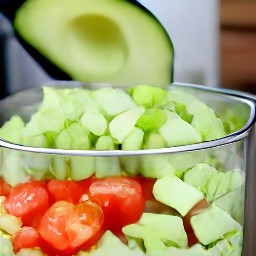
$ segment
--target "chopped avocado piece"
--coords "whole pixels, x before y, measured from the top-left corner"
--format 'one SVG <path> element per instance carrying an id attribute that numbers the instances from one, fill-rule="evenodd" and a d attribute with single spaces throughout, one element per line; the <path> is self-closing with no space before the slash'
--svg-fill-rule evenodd
<path id="1" fill-rule="evenodd" d="M 121 169 L 119 161 L 119 158 L 115 157 L 96 157 L 95 160 L 95 168 L 96 176 L 99 178 L 110 176 L 121 175 Z M 96 150 L 112 150 L 116 149 L 116 145 L 113 140 L 110 136 L 100 136 L 98 140 L 95 147 Z"/>
<path id="2" fill-rule="evenodd" d="M 39 154 L 31 152 L 26 152 L 26 154 L 24 154 L 24 168 L 28 174 L 29 174 L 35 178 L 35 179 L 40 180 L 44 178 L 47 173 L 48 173 L 51 162 L 51 158 L 49 155 L 45 154 Z"/>
<path id="3" fill-rule="evenodd" d="M 43 84 L 43 100 L 39 108 L 40 111 L 45 109 L 52 108 L 58 109 L 62 111 L 65 117 L 66 118 L 72 121 L 78 121 L 81 116 L 85 110 L 94 112 L 98 111 L 98 107 L 95 101 L 92 99 L 90 91 L 86 90 L 82 88 L 58 88 L 47 86 L 47 84 Z"/>
<path id="4" fill-rule="evenodd" d="M 2 152 L 1 159 L 1 167 L 0 173 L 2 174 L 3 180 L 12 186 L 15 186 L 20 183 L 25 182 L 30 180 L 31 176 L 24 169 L 24 152 L 19 151 L 15 151 L 11 149 L 7 149 L 3 148 L 1 154 Z"/>
<path id="5" fill-rule="evenodd" d="M 147 137 L 145 141 L 144 148 L 145 149 L 163 148 L 167 147 L 166 146 L 166 141 L 163 137 L 163 136 L 156 132 L 151 132 Z"/>
<path id="6" fill-rule="evenodd" d="M 141 116 L 136 124 L 136 126 L 142 128 L 145 132 L 155 130 L 157 130 L 166 122 L 167 118 L 165 113 L 166 112 L 161 109 L 154 109 L 149 108 L 151 109 L 146 109 L 145 113 Z"/>
<path id="7" fill-rule="evenodd" d="M 217 171 L 217 170 L 211 166 L 205 163 L 200 163 L 191 169 L 187 172 L 185 174 L 183 179 L 186 183 L 191 185 L 199 189 L 206 184 L 211 177 L 218 172 Z"/>
<path id="8" fill-rule="evenodd" d="M 10 120 L 4 123 L 2 127 L 0 129 L 0 138 L 1 138 L 8 141 L 13 143 L 20 144 L 21 142 L 21 135 L 23 128 L 24 130 L 25 125 L 22 119 L 18 116 L 12 116 Z"/>
<path id="9" fill-rule="evenodd" d="M 244 199 L 245 201 L 244 194 L 244 186 L 241 186 L 240 188 L 230 192 L 213 201 L 212 205 L 216 205 L 217 206 L 228 213 L 237 221 L 242 225 L 244 222 L 244 211 L 243 207 L 240 206 L 243 205 L 244 205 Z"/>
<path id="10" fill-rule="evenodd" d="M 208 164 L 204 163 L 200 163 L 186 172 L 183 178 L 184 182 L 191 185 L 204 193 L 206 197 L 208 202 L 212 202 L 219 199 L 225 195 L 229 193 L 239 189 L 244 183 L 244 173 L 238 170 L 235 170 L 223 172 L 219 171 L 213 167 Z"/>
<path id="11" fill-rule="evenodd" d="M 60 0 L 56 1 L 48 0 L 28 0 L 17 10 L 14 22 L 14 27 L 20 39 L 33 56 L 37 57 L 37 61 L 55 78 L 62 80 L 67 80 L 67 76 L 75 80 L 87 82 L 105 82 L 124 85 L 149 84 L 160 86 L 166 86 L 172 82 L 173 62 L 173 45 L 165 29 L 152 13 L 151 13 L 137 1 L 121 0 L 99 0 L 95 1 L 87 0 Z M 53 67 L 65 73 L 60 75 Z"/>
<path id="12" fill-rule="evenodd" d="M 187 247 L 187 236 L 183 224 L 181 217 L 164 214 L 144 213 L 141 218 L 137 223 L 125 226 L 122 230 L 129 240 L 129 238 L 133 238 L 142 239 L 145 247 L 149 255 L 151 251 L 153 251 L 166 248 L 172 245 L 179 247 Z"/>
<path id="13" fill-rule="evenodd" d="M 233 256 L 241 256 L 243 239 L 243 231 L 241 230 L 238 231 L 229 233 L 223 237 L 224 238 L 220 240 L 216 243 L 215 243 L 213 247 L 212 247 L 208 250 L 209 256 L 226 256 L 224 255 Z"/>
<path id="14" fill-rule="evenodd" d="M 135 107 L 137 108 L 130 109 L 116 116 L 109 124 L 109 130 L 111 134 L 111 135 L 117 142 L 121 144 L 127 135 L 132 131 L 135 126 L 136 123 L 141 116 L 144 112 L 144 108 L 140 107 Z"/>
<path id="15" fill-rule="evenodd" d="M 122 145 L 122 150 L 138 150 L 142 149 L 144 134 L 143 130 L 137 127 L 134 127 L 132 131 L 124 138 Z"/>
<path id="16" fill-rule="evenodd" d="M 80 120 L 83 126 L 87 128 L 89 131 L 98 136 L 104 135 L 105 131 L 106 132 L 108 124 L 107 121 L 103 115 L 98 112 L 89 112 L 87 111 L 86 113 L 85 111 Z"/>
<path id="17" fill-rule="evenodd" d="M 132 131 L 124 138 L 122 145 L 122 150 L 141 150 L 142 148 L 144 135 L 144 131 L 141 129 L 137 127 L 134 127 Z M 140 165 L 139 160 L 139 156 L 126 156 L 120 158 L 123 166 L 127 173 L 131 174 L 129 175 L 134 175 L 138 173 Z"/>
<path id="18" fill-rule="evenodd" d="M 59 132 L 55 138 L 55 144 L 57 148 L 64 149 L 72 149 L 76 150 L 89 149 L 91 148 L 90 142 L 87 131 L 86 130 L 81 124 L 77 123 L 73 123 L 71 126 L 66 129 L 63 129 L 60 133 Z"/>
<path id="19" fill-rule="evenodd" d="M 22 248 L 24 249 L 20 249 L 18 253 L 17 252 L 16 256 L 46 256 L 45 253 L 43 253 L 40 249 L 34 248 Z"/>
<path id="20" fill-rule="evenodd" d="M 79 181 L 90 177 L 94 173 L 95 169 L 95 158 L 93 157 L 79 156 L 75 156 L 70 158 L 70 179 L 73 180 Z"/>
<path id="21" fill-rule="evenodd" d="M 50 167 L 50 171 L 53 175 L 55 177 L 59 180 L 63 180 L 66 179 L 70 170 L 70 167 L 68 166 L 66 158 L 63 156 L 53 155 L 53 156 Z"/>
<path id="22" fill-rule="evenodd" d="M 197 143 L 202 142 L 202 138 L 199 132 L 191 125 L 182 119 L 181 119 L 179 115 L 170 111 L 165 111 L 165 112 L 167 116 L 167 120 L 159 129 L 159 133 L 164 137 L 167 142 L 167 146 L 171 147 L 172 146 L 184 145 Z"/>
<path id="23" fill-rule="evenodd" d="M 9 239 L 5 237 L 2 237 L 0 234 L 0 255 L 3 256 L 13 256 L 15 255 L 13 251 L 13 247 L 12 244 L 11 239 Z"/>
<path id="24" fill-rule="evenodd" d="M 80 251 L 77 255 L 78 256 L 103 256 L 101 255 L 108 256 L 120 255 L 125 256 L 136 256 L 136 254 L 126 245 L 117 237 L 110 231 L 106 231 L 98 243 L 98 245 L 96 249 L 92 249 L 91 251 L 87 252 Z"/>
<path id="25" fill-rule="evenodd" d="M 16 217 L 13 215 L 1 212 L 0 213 L 0 230 L 6 232 L 8 234 L 13 235 L 21 228 L 22 224 L 20 218 Z"/>
<path id="26" fill-rule="evenodd" d="M 49 144 L 46 136 L 42 134 L 41 135 L 27 136 L 29 137 L 22 136 L 21 140 L 22 144 L 33 147 L 37 147 L 48 148 L 49 146 Z"/>
<path id="27" fill-rule="evenodd" d="M 156 178 L 160 178 L 165 176 L 168 175 L 172 176 L 175 175 L 175 168 L 171 162 L 170 161 L 170 157 L 167 153 L 166 155 L 162 154 L 153 154 L 155 155 L 150 155 L 140 156 L 140 160 L 141 168 L 140 172 L 143 176 L 147 177 Z"/>
<path id="28" fill-rule="evenodd" d="M 209 254 L 209 253 L 202 245 L 198 244 L 195 245 L 189 248 L 179 248 L 172 246 L 169 247 L 165 249 L 153 251 L 150 254 L 150 256 L 209 256 Z M 215 256 L 225 256 L 223 255 L 214 255 Z M 214 256 L 212 255 L 210 255 L 210 256 Z"/>
<path id="29" fill-rule="evenodd" d="M 167 91 L 161 88 L 155 87 L 156 86 L 142 85 L 137 85 L 130 90 L 130 93 L 134 101 L 140 106 L 142 106 L 146 108 L 157 108 L 161 107 L 167 103 L 169 101 L 166 101 Z"/>
<path id="30" fill-rule="evenodd" d="M 104 115 L 109 116 L 115 116 L 123 112 L 133 108 L 137 107 L 137 105 L 132 99 L 128 93 L 123 90 L 117 88 L 107 87 L 105 88 L 101 88 L 96 90 L 92 92 L 92 96 L 95 101 L 103 112 Z"/>
<path id="31" fill-rule="evenodd" d="M 193 95 L 180 91 L 174 89 L 168 92 L 168 97 L 176 104 L 182 104 L 186 107 L 186 111 L 193 116 L 191 124 L 202 136 L 203 140 L 208 141 L 218 139 L 226 135 L 223 123 L 216 115 L 213 110 L 200 100 L 196 99 Z"/>
<path id="32" fill-rule="evenodd" d="M 229 215 L 229 214 L 218 207 L 213 205 L 200 213 L 192 217 L 190 222 L 196 236 L 200 242 L 204 245 L 208 245 L 221 239 L 228 233 L 241 230 L 242 226 Z"/>
<path id="33" fill-rule="evenodd" d="M 175 209 L 184 217 L 194 205 L 204 198 L 203 193 L 191 186 L 187 184 L 180 179 L 176 177 L 165 176 L 165 177 L 158 179 L 155 183 L 153 189 L 153 194 L 156 199 L 161 202 Z"/>

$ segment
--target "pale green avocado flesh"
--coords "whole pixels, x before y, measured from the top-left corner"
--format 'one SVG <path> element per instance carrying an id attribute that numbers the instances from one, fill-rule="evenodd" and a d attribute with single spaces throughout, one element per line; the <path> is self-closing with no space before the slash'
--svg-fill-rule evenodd
<path id="1" fill-rule="evenodd" d="M 72 79 L 87 82 L 105 82 L 122 84 L 126 85 L 145 84 L 151 84 L 157 86 L 164 86 L 172 83 L 173 49 L 172 42 L 164 29 L 157 19 L 149 12 L 137 3 L 125 0 L 120 1 L 114 0 L 99 0 L 95 1 L 87 0 L 27 0 L 17 12 L 14 22 L 15 29 L 24 40 L 59 68 L 68 74 Z"/>

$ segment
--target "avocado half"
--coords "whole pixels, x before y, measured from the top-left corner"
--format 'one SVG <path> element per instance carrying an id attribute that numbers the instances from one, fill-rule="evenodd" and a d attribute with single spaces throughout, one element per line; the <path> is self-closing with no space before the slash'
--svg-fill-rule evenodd
<path id="1" fill-rule="evenodd" d="M 29 52 L 54 79 L 70 79 L 85 82 L 113 83 L 123 85 L 147 84 L 158 86 L 165 86 L 171 83 L 173 78 L 173 45 L 165 29 L 152 13 L 136 1 L 126 0 L 26 0 L 16 12 L 13 23 L 14 28 L 21 42 Z"/>

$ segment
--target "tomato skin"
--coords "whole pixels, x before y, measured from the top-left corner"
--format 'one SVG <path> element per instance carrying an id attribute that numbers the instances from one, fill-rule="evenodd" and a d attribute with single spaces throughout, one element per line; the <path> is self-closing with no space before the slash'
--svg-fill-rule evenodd
<path id="1" fill-rule="evenodd" d="M 135 180 L 137 180 L 141 186 L 142 188 L 143 194 L 145 198 L 146 201 L 154 201 L 156 200 L 153 194 L 153 187 L 157 179 L 155 178 L 148 178 L 141 176 L 143 177 L 136 177 Z"/>
<path id="2" fill-rule="evenodd" d="M 12 188 L 11 185 L 10 185 L 1 179 L 0 180 L 0 196 L 6 196 L 4 197 L 8 196 L 11 191 Z"/>
<path id="3" fill-rule="evenodd" d="M 60 253 L 56 255 L 68 255 L 71 251 L 73 254 L 78 250 L 80 246 L 84 244 L 97 234 L 102 229 L 104 221 L 104 217 L 102 209 L 97 205 L 89 201 L 79 203 L 75 205 L 72 203 L 64 201 L 58 201 L 51 206 L 44 215 L 41 220 L 40 225 L 38 230 L 43 240 L 47 243 L 52 247 L 54 251 Z"/>
<path id="4" fill-rule="evenodd" d="M 51 197 L 53 198 L 54 202 L 58 201 L 62 201 L 62 200 L 76 204 L 79 200 L 83 194 L 83 190 L 81 186 L 76 182 L 68 180 L 50 180 L 47 185 L 47 188 Z"/>
<path id="5" fill-rule="evenodd" d="M 49 205 L 49 198 L 48 193 L 45 186 L 45 183 L 40 181 L 29 181 L 29 182 L 18 184 L 17 186 L 13 187 L 10 193 L 7 198 L 4 202 L 4 205 L 8 212 L 13 215 L 21 218 L 23 225 L 35 227 L 38 223 L 41 217 L 47 209 Z"/>
<path id="6" fill-rule="evenodd" d="M 14 250 L 17 251 L 23 248 L 32 248 L 39 247 L 39 240 L 40 238 L 38 233 L 36 229 L 32 227 L 23 226 L 12 238 L 13 239 L 12 241 Z"/>
<path id="7" fill-rule="evenodd" d="M 105 218 L 105 227 L 113 232 L 120 236 L 122 227 L 128 224 L 134 223 L 138 221 L 142 214 L 144 209 L 145 201 L 142 189 L 139 183 L 135 179 L 128 177 L 108 177 L 94 180 L 89 188 L 90 197 L 92 201 L 96 202 L 103 210 Z"/>
<path id="8" fill-rule="evenodd" d="M 183 221 L 184 227 L 188 237 L 188 242 L 189 248 L 199 242 L 195 234 L 191 225 L 190 221 L 192 217 L 198 214 L 208 207 L 209 207 L 209 203 L 204 199 L 203 199 L 197 203 L 183 218 Z"/>

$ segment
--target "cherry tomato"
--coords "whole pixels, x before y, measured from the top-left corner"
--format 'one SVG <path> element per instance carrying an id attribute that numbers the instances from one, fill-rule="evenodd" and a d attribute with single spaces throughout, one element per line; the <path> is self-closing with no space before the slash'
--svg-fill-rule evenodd
<path id="1" fill-rule="evenodd" d="M 130 224 L 138 221 L 142 214 L 144 209 L 145 200 L 144 198 L 142 189 L 139 183 L 134 179 L 127 177 L 106 177 L 108 178 L 103 178 L 93 181 L 89 188 L 90 196 L 91 200 L 92 200 L 102 207 L 104 214 L 105 218 L 105 222 L 106 228 L 110 230 L 116 234 L 120 234 L 122 227 L 128 224 Z"/>
<path id="2" fill-rule="evenodd" d="M 134 178 L 139 182 L 142 188 L 143 194 L 145 198 L 146 202 L 147 200 L 151 201 L 155 201 L 155 197 L 153 195 L 153 187 L 156 181 L 156 179 L 154 178 L 138 177 Z"/>
<path id="3" fill-rule="evenodd" d="M 38 222 L 43 214 L 48 209 L 49 203 L 49 197 L 44 182 L 38 181 L 29 181 L 31 182 L 22 183 L 14 187 L 13 188 L 10 193 L 6 200 L 4 201 L 4 205 L 8 212 L 13 215 L 17 217 L 21 217 L 23 225 L 32 226 L 37 226 Z"/>
<path id="4" fill-rule="evenodd" d="M 101 231 L 104 221 L 104 217 L 102 209 L 96 204 L 92 202 L 88 201 L 79 203 L 75 205 L 72 203 L 64 201 L 58 201 L 51 206 L 44 215 L 41 220 L 39 228 L 39 232 L 44 241 L 46 241 L 54 250 L 60 253 L 56 255 L 65 255 L 72 251 L 73 255 L 79 248 L 79 246 L 83 245 L 93 237 L 97 237 L 97 233 Z M 94 241 L 95 243 L 98 241 Z"/>
<path id="5" fill-rule="evenodd" d="M 74 181 L 64 180 L 50 180 L 47 185 L 47 190 L 48 188 L 49 193 L 55 202 L 64 200 L 68 202 L 74 203 L 74 204 L 78 203 L 79 200 L 83 194 L 83 192 L 82 188 L 78 183 Z"/>
<path id="6" fill-rule="evenodd" d="M 24 226 L 11 238 L 13 239 L 12 241 L 15 252 L 16 251 L 23 248 L 30 248 L 39 247 L 39 236 L 38 232 L 35 228 L 31 227 Z"/>
<path id="7" fill-rule="evenodd" d="M 1 179 L 0 180 L 0 196 L 6 196 L 4 197 L 8 196 L 12 188 L 10 185 Z"/>

